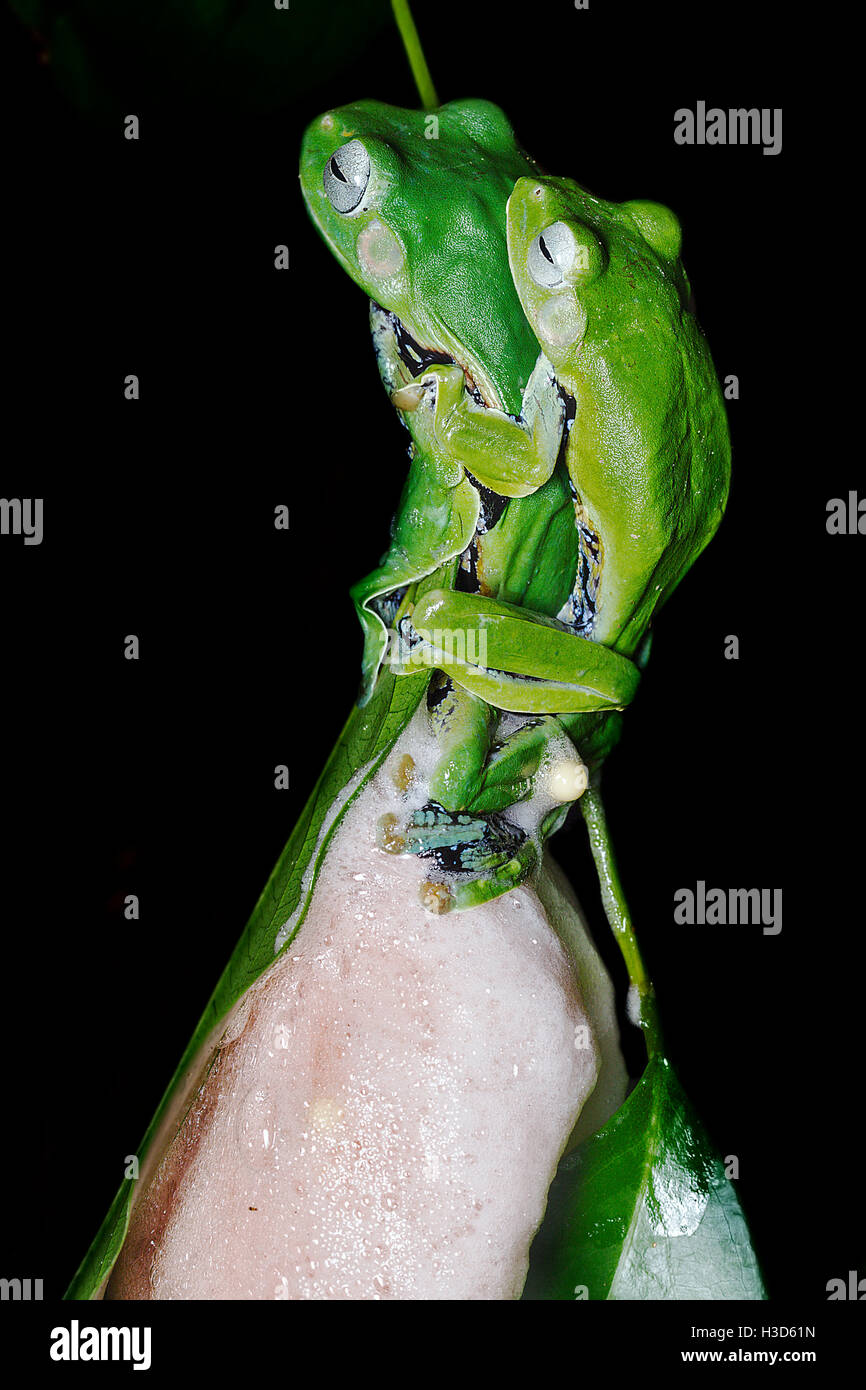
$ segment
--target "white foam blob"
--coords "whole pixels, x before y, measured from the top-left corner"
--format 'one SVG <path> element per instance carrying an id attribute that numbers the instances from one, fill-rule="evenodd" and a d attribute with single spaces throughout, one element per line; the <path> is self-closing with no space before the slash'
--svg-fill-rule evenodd
<path id="1" fill-rule="evenodd" d="M 420 714 L 337 828 L 301 929 L 289 948 L 246 994 L 226 1023 L 218 1056 L 147 1191 L 140 1197 L 107 1296 L 115 1298 L 202 1299 L 515 1299 L 523 1289 L 531 1240 L 542 1218 L 549 1184 L 582 1109 L 596 1088 L 595 1123 L 602 1123 L 621 1101 L 624 1087 L 610 984 L 558 871 L 545 866 L 535 889 L 526 885 L 471 911 L 432 916 L 419 904 L 419 886 L 432 862 L 377 850 L 374 831 L 380 815 L 422 804 L 437 746 Z M 407 798 L 396 790 L 393 775 L 406 751 L 415 759 L 416 775 Z"/>

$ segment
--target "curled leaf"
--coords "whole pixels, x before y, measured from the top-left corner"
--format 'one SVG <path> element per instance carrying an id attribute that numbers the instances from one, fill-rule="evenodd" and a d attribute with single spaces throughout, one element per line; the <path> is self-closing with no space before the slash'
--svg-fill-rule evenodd
<path id="1" fill-rule="evenodd" d="M 654 1057 L 628 1099 L 606 1126 L 562 1161 L 550 1191 L 546 1215 L 530 1252 L 530 1267 L 523 1297 L 529 1300 L 761 1300 L 767 1297 L 738 1198 L 666 1058 Z"/>

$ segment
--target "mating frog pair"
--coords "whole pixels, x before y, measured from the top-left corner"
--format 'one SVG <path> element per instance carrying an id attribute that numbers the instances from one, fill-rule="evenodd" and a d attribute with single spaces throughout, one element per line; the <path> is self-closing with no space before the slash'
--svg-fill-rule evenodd
<path id="1" fill-rule="evenodd" d="M 709 350 L 690 307 L 677 218 L 665 206 L 643 200 L 614 205 L 591 195 L 570 180 L 543 176 L 519 147 L 504 113 L 487 102 L 472 100 L 443 105 L 432 115 L 366 101 L 328 112 L 308 128 L 302 150 L 301 185 L 311 217 L 339 261 L 371 299 L 371 326 L 381 377 L 412 438 L 409 471 L 382 563 L 351 591 L 365 634 L 361 703 L 369 699 L 384 661 L 400 676 L 429 666 L 428 707 L 442 746 L 427 805 L 386 836 L 386 847 L 436 859 L 450 885 L 430 900 L 439 907 L 469 907 L 507 890 L 529 875 L 543 840 L 557 827 L 619 736 L 620 712 L 633 698 L 648 651 L 650 619 L 716 531 L 727 499 L 730 457 L 724 406 Z M 550 805 L 535 837 L 522 831 L 503 813 L 540 790 Z M 572 755 L 562 757 L 563 733 L 571 739 Z"/>

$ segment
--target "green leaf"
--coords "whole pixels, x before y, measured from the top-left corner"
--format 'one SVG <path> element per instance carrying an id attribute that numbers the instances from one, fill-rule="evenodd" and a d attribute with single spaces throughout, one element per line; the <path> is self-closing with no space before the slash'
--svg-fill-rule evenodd
<path id="1" fill-rule="evenodd" d="M 430 678 L 430 671 L 398 679 L 384 668 L 368 705 L 355 707 L 236 946 L 137 1152 L 142 1172 L 152 1142 L 173 1109 L 170 1133 L 176 1132 L 200 1080 L 224 1018 L 244 993 L 289 945 L 303 921 L 328 847 L 348 808 L 384 760 L 420 702 Z M 126 1179 L 65 1295 L 67 1299 L 95 1299 L 118 1257 L 128 1227 L 134 1183 Z"/>
<path id="2" fill-rule="evenodd" d="M 107 1279 L 120 1252 L 128 1226 L 131 1201 L 135 1187 L 131 1180 L 126 1180 L 116 1196 L 105 1219 L 64 1296 L 68 1300 L 83 1300 L 96 1298 L 103 1283 Z"/>
<path id="3" fill-rule="evenodd" d="M 620 1110 L 605 1127 L 562 1161 L 550 1190 L 546 1215 L 530 1251 L 530 1268 L 523 1296 L 526 1300 L 763 1300 L 766 1295 L 738 1198 L 667 1060 L 656 1056 Z"/>
<path id="4" fill-rule="evenodd" d="M 386 625 L 378 613 L 368 607 L 372 600 L 419 582 L 419 595 L 435 585 L 434 578 L 449 588 L 454 580 L 457 558 L 469 545 L 478 524 L 480 501 L 476 488 L 465 478 L 454 484 L 443 485 L 431 478 L 430 459 L 419 451 L 413 457 L 394 520 L 391 543 L 379 566 L 352 587 L 350 592 L 364 633 L 361 704 L 374 687 L 387 647 Z"/>

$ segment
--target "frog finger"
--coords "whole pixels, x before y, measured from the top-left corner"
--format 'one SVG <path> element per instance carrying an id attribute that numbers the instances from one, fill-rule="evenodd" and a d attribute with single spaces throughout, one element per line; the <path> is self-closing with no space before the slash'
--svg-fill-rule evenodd
<path id="1" fill-rule="evenodd" d="M 390 394 L 391 403 L 397 408 L 405 412 L 411 412 L 417 409 L 423 400 L 426 393 L 422 383 L 413 382 L 394 390 Z"/>

